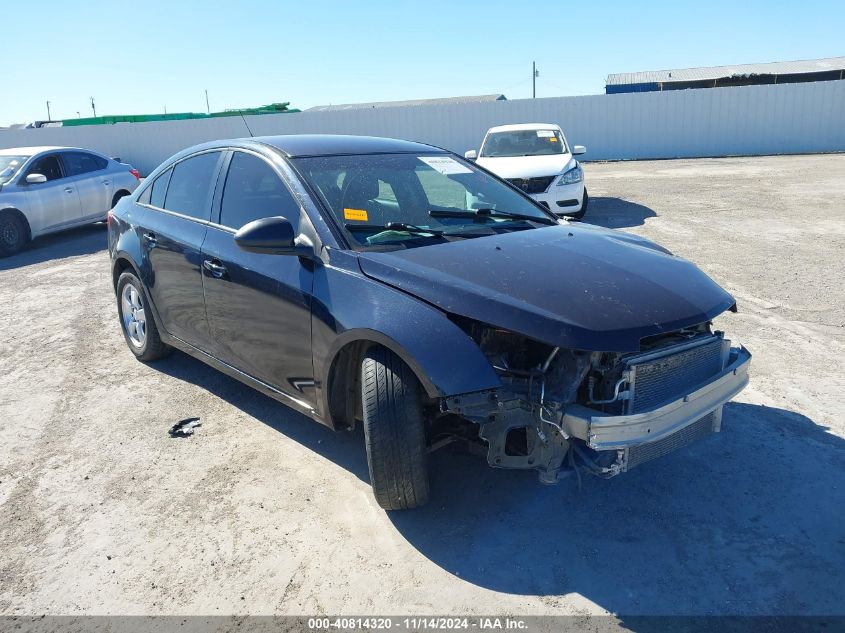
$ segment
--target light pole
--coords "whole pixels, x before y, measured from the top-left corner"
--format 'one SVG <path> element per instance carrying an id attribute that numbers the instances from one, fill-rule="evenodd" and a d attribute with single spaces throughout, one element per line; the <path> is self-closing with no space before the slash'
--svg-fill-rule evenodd
<path id="1" fill-rule="evenodd" d="M 536 98 L 536 79 L 539 75 L 539 71 L 536 67 L 536 62 L 532 62 L 532 98 Z"/>
<path id="2" fill-rule="evenodd" d="M 46 104 L 48 116 L 48 122 L 52 120 L 51 117 L 50 105 L 50 101 L 48 100 L 47 99 Z"/>
<path id="3" fill-rule="evenodd" d="M 210 108 L 208 94 L 207 88 L 205 91 L 205 96 L 207 107 L 207 113 L 210 114 Z"/>
<path id="4" fill-rule="evenodd" d="M 97 116 L 96 111 L 94 97 L 90 97 L 90 100 L 93 113 L 94 117 L 96 117 Z"/>

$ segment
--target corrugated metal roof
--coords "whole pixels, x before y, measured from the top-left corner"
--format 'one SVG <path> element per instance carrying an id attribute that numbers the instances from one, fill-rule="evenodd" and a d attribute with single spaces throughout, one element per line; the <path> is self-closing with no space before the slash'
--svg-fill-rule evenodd
<path id="1" fill-rule="evenodd" d="M 607 85 L 619 85 L 649 83 L 664 83 L 711 80 L 736 76 L 759 74 L 774 75 L 800 74 L 841 70 L 845 69 L 845 57 L 833 57 L 823 59 L 747 64 L 680 69 L 610 74 L 607 79 Z"/>
<path id="2" fill-rule="evenodd" d="M 376 102 L 316 106 L 306 110 L 310 112 L 325 111 L 367 109 L 374 108 L 431 105 L 438 105 L 472 103 L 506 100 L 506 97 L 502 94 L 492 94 L 488 95 L 466 96 L 398 101 Z"/>

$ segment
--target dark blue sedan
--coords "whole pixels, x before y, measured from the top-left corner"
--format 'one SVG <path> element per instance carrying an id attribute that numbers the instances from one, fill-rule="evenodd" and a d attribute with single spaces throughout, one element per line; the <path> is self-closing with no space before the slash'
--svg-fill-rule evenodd
<path id="1" fill-rule="evenodd" d="M 225 140 L 192 147 L 167 160 L 109 214 L 109 247 L 119 315 L 129 349 L 142 361 L 155 360 L 176 347 L 338 431 L 363 423 L 372 486 L 378 503 L 386 509 L 412 508 L 428 500 L 427 453 L 456 441 L 484 449 L 491 467 L 537 469 L 542 482 L 554 483 L 566 472 L 584 472 L 607 478 L 720 430 L 723 404 L 747 385 L 750 355 L 711 327 L 712 318 L 735 307 L 734 299 L 691 263 L 640 237 L 560 220 L 515 187 L 451 152 L 419 143 L 368 137 L 314 135 Z"/>

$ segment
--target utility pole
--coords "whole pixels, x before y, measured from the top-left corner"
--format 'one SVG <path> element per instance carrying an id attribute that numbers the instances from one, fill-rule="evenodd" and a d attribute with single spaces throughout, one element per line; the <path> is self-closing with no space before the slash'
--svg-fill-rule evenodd
<path id="1" fill-rule="evenodd" d="M 536 67 L 536 62 L 532 62 L 532 98 L 536 98 L 536 79 L 539 75 L 539 71 Z"/>
<path id="2" fill-rule="evenodd" d="M 48 100 L 47 99 L 46 104 L 48 116 L 48 121 L 51 121 L 50 101 Z"/>
<path id="3" fill-rule="evenodd" d="M 96 111 L 94 97 L 90 97 L 90 100 L 93 113 L 94 117 L 96 117 L 97 116 Z"/>
<path id="4" fill-rule="evenodd" d="M 206 88 L 205 92 L 205 96 L 207 107 L 207 113 L 210 114 L 210 108 L 208 95 L 208 91 Z"/>
<path id="5" fill-rule="evenodd" d="M 81 118 L 81 115 L 80 111 L 77 111 L 78 118 Z"/>

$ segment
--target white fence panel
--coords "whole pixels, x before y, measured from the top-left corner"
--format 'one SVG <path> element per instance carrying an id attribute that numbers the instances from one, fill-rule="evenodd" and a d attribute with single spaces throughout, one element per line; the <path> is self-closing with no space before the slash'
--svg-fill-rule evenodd
<path id="1" fill-rule="evenodd" d="M 509 123 L 540 122 L 560 123 L 571 143 L 587 145 L 586 160 L 636 159 L 845 151 L 845 81 L 827 82 L 517 100 L 491 102 L 296 113 L 245 117 L 254 135 L 313 133 L 346 133 L 403 138 L 434 144 L 460 153 L 478 146 L 488 127 Z M 0 131 L 0 148 L 43 145 L 84 146 L 131 162 L 145 175 L 164 159 L 182 149 L 207 140 L 249 136 L 241 117 L 195 120 Z"/>

